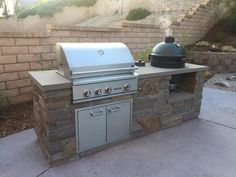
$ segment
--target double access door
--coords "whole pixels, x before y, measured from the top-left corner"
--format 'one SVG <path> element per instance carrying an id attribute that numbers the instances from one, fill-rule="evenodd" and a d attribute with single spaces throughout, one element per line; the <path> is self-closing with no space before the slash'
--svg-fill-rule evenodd
<path id="1" fill-rule="evenodd" d="M 105 144 L 110 143 L 121 140 L 127 138 L 130 134 L 131 124 L 132 110 L 131 112 L 132 106 L 132 100 L 127 100 L 129 101 L 118 102 L 110 104 L 93 107 L 80 109 L 76 110 L 76 114 L 77 144 L 77 152 L 82 152 Z"/>

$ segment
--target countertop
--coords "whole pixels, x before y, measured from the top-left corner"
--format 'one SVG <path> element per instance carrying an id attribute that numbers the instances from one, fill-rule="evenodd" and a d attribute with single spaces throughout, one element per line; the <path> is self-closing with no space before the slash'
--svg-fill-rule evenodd
<path id="1" fill-rule="evenodd" d="M 52 70 L 48 71 L 33 71 L 29 72 L 29 74 L 34 83 L 43 91 L 57 90 L 60 89 L 71 88 L 72 86 L 71 82 L 60 75 L 55 71 L 57 70 Z M 203 71 L 205 71 L 209 68 L 206 66 L 191 64 L 187 63 L 185 68 L 173 69 L 160 68 L 149 66 L 151 65 L 147 63 L 145 67 L 140 67 L 135 71 L 139 74 L 139 78 L 143 79 L 146 78 L 162 76 L 166 76 L 170 75 L 187 73 Z"/>
<path id="2" fill-rule="evenodd" d="M 51 70 L 47 71 L 30 71 L 29 73 L 30 77 L 35 84 L 43 91 L 47 91 L 54 90 L 62 89 L 71 88 L 72 86 L 70 81 L 66 79 L 62 76 L 57 73 L 56 70 Z"/>
<path id="3" fill-rule="evenodd" d="M 204 71 L 208 70 L 208 66 L 198 65 L 186 63 L 185 68 L 171 69 L 163 68 L 159 68 L 151 66 L 150 66 L 149 62 L 145 67 L 139 67 L 136 71 L 139 75 L 140 78 L 147 78 L 159 76 L 165 76 L 179 74 L 195 72 Z"/>

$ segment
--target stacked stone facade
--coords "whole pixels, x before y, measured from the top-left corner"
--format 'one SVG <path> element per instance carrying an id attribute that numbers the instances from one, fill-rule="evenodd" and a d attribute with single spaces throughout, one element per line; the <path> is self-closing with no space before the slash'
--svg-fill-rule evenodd
<path id="1" fill-rule="evenodd" d="M 72 102 L 72 88 L 47 91 L 43 91 L 34 84 L 33 90 L 34 114 L 35 130 L 38 136 L 38 140 L 45 155 L 51 164 L 55 164 L 59 162 L 63 162 L 102 150 L 117 144 L 118 143 L 106 145 L 78 154 L 76 150 L 76 140 L 75 109 L 94 106 L 120 101 L 133 99 L 133 110 L 132 129 L 130 139 L 135 138 L 152 133 L 157 132 L 164 129 L 198 117 L 200 110 L 202 94 L 202 88 L 205 81 L 205 72 L 201 71 L 182 75 L 184 78 L 183 84 L 179 88 L 187 92 L 188 96 L 183 96 L 173 95 L 169 90 L 170 75 L 166 76 L 141 78 L 138 81 L 138 93 L 134 95 L 109 98 L 96 101 L 74 104 Z"/>
<path id="2" fill-rule="evenodd" d="M 178 95 L 178 93 L 173 93 L 169 91 L 169 83 L 172 76 L 167 76 L 155 78 L 140 79 L 138 84 L 140 90 L 137 95 L 134 96 L 134 110 L 133 129 L 133 133 L 138 134 L 137 135 L 155 132 L 160 130 L 180 123 L 184 121 L 192 119 L 198 117 L 200 110 L 201 101 L 202 97 L 202 88 L 205 81 L 205 72 L 197 72 L 199 73 L 183 74 L 184 80 L 180 89 L 185 91 L 190 94 L 187 97 L 183 95 Z"/>

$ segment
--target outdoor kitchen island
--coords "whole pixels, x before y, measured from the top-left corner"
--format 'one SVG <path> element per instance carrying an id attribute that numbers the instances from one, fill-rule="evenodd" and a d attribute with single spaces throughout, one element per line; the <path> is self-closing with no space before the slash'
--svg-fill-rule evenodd
<path id="1" fill-rule="evenodd" d="M 200 110 L 202 95 L 203 84 L 205 81 L 205 73 L 207 67 L 198 65 L 186 64 L 185 68 L 173 69 L 166 69 L 153 67 L 148 64 L 144 67 L 139 67 L 135 72 L 139 74 L 138 81 L 138 92 L 134 94 L 120 96 L 116 96 L 102 99 L 79 103 L 73 103 L 72 98 L 72 83 L 60 75 L 55 70 L 49 71 L 41 71 L 29 72 L 30 76 L 33 81 L 34 126 L 35 130 L 37 134 L 39 143 L 50 164 L 55 164 L 74 159 L 96 152 L 132 139 L 156 132 L 164 129 L 198 117 Z M 129 136 L 120 140 L 110 142 L 84 151 L 80 151 L 79 147 L 79 132 L 76 119 L 77 109 L 86 109 L 90 107 L 100 107 L 106 109 L 110 103 L 124 104 L 123 107 L 131 107 L 131 111 L 127 113 L 132 114 L 129 124 Z M 178 85 L 176 89 L 170 89 L 170 81 L 173 75 L 179 75 L 180 73 L 182 77 L 182 82 Z M 85 133 L 89 131 L 89 127 L 85 127 Z M 106 129 L 101 131 L 107 132 Z"/>

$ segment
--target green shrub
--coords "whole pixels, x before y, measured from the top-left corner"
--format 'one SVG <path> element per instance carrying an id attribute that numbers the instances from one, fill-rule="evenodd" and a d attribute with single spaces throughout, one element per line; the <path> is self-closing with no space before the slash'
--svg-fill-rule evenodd
<path id="1" fill-rule="evenodd" d="M 221 43 L 225 41 L 225 34 L 222 32 L 217 32 L 213 40 L 215 41 L 213 42 Z"/>
<path id="2" fill-rule="evenodd" d="M 50 16 L 50 17 L 54 15 L 54 13 L 62 11 L 63 7 L 66 6 L 66 3 L 61 0 L 57 1 L 53 0 L 49 1 L 45 1 L 47 2 L 42 3 L 36 7 L 37 9 L 37 13 L 40 17 L 49 16 Z"/>
<path id="3" fill-rule="evenodd" d="M 33 16 L 37 15 L 38 11 L 36 10 L 38 9 L 33 6 L 28 8 L 21 10 L 23 11 L 19 11 L 18 15 L 17 13 L 17 18 L 25 18 L 29 16 Z"/>
<path id="4" fill-rule="evenodd" d="M 150 15 L 152 13 L 148 10 L 143 8 L 137 8 L 130 10 L 127 16 L 126 15 L 126 20 L 132 21 L 139 20 L 143 19 Z"/>
<path id="5" fill-rule="evenodd" d="M 223 46 L 222 49 L 223 52 L 236 52 L 236 49 L 232 46 Z"/>
<path id="6" fill-rule="evenodd" d="M 140 52 L 136 54 L 135 58 L 138 60 L 144 61 L 148 61 L 149 55 L 152 51 L 152 49 L 148 48 L 145 49 Z"/>
<path id="7" fill-rule="evenodd" d="M 224 11 L 225 9 L 227 13 L 227 17 L 228 16 L 236 17 L 236 1 L 234 0 L 221 0 L 221 2 L 223 5 Z"/>
<path id="8" fill-rule="evenodd" d="M 210 47 L 212 45 L 208 42 L 204 41 L 200 41 L 194 44 L 198 47 Z"/>
<path id="9" fill-rule="evenodd" d="M 78 7 L 84 6 L 87 7 L 94 6 L 92 5 L 96 4 L 97 0 L 68 0 L 71 1 L 70 5 L 74 5 Z"/>
<path id="10" fill-rule="evenodd" d="M 40 1 L 37 3 L 33 5 L 28 7 L 21 10 L 16 14 L 17 18 L 25 18 L 29 16 L 33 16 L 38 15 L 41 17 L 45 17 L 45 16 L 49 17 L 54 15 L 57 11 L 58 12 L 62 11 L 63 7 L 66 6 L 70 6 L 74 5 L 79 7 L 83 6 L 90 7 L 88 6 L 92 6 L 98 1 L 96 0 L 50 0 L 48 1 Z"/>

